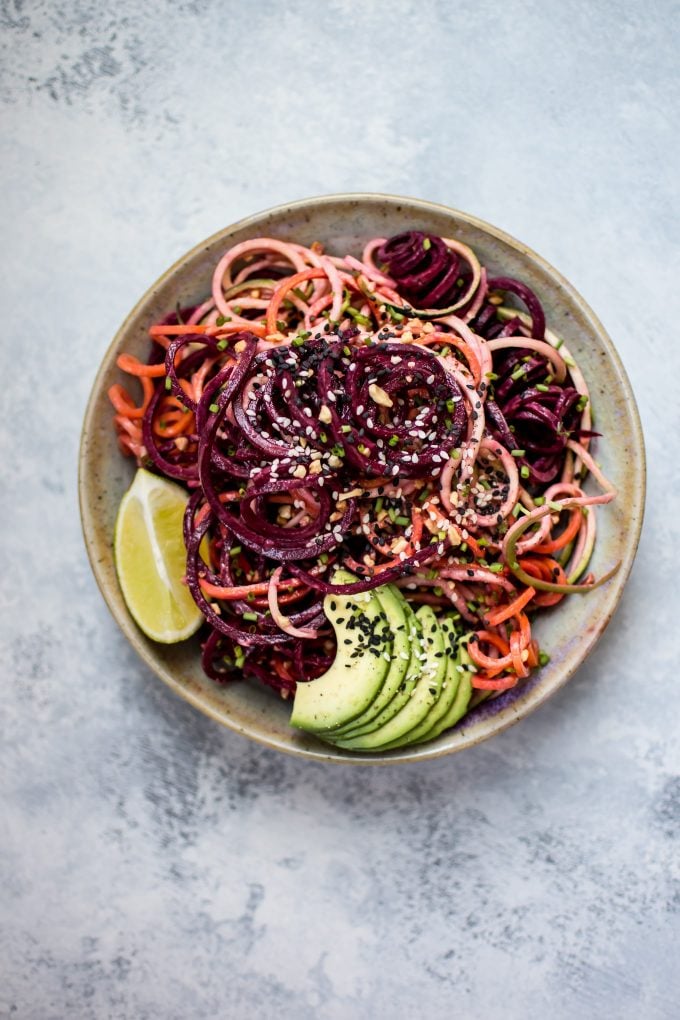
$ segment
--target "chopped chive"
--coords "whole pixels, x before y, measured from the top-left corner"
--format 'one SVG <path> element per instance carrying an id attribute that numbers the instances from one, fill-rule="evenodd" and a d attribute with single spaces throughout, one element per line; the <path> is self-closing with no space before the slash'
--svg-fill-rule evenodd
<path id="1" fill-rule="evenodd" d="M 235 557 L 241 553 L 242 549 L 242 545 L 236 545 L 231 548 L 229 552 L 230 557 Z"/>
<path id="2" fill-rule="evenodd" d="M 165 389 L 169 391 L 172 387 L 172 381 L 170 377 L 166 375 L 165 382 Z"/>
<path id="3" fill-rule="evenodd" d="M 375 506 L 375 511 L 378 515 L 382 510 L 384 503 L 383 497 L 379 497 L 376 501 Z"/>
<path id="4" fill-rule="evenodd" d="M 328 438 L 326 433 L 324 432 L 320 432 L 319 434 L 319 438 L 322 443 L 326 443 Z"/>
<path id="5" fill-rule="evenodd" d="M 213 403 L 209 405 L 209 409 L 211 413 L 217 413 L 219 410 L 219 405 L 214 403 Z"/>
<path id="6" fill-rule="evenodd" d="M 367 328 L 371 325 L 370 320 L 365 316 L 352 307 L 348 307 L 346 310 L 347 314 L 357 323 Z"/>
<path id="7" fill-rule="evenodd" d="M 242 307 L 238 306 L 234 306 L 233 309 L 236 315 L 240 315 L 242 311 Z"/>
<path id="8" fill-rule="evenodd" d="M 540 506 L 544 505 L 545 501 L 545 497 L 539 496 L 534 499 L 534 502 L 536 506 Z"/>
<path id="9" fill-rule="evenodd" d="M 558 339 L 557 343 L 555 345 L 555 350 L 559 350 L 563 345 L 564 342 L 563 339 Z"/>
<path id="10" fill-rule="evenodd" d="M 324 565 L 328 563 L 328 558 L 329 560 L 328 554 L 324 551 L 319 557 L 320 562 Z"/>
<path id="11" fill-rule="evenodd" d="M 485 378 L 491 381 L 493 381 L 498 380 L 499 376 L 498 374 L 492 371 L 491 372 L 485 373 Z"/>
<path id="12" fill-rule="evenodd" d="M 431 247 L 431 240 L 429 237 L 425 237 L 423 241 L 423 249 L 426 251 L 430 249 Z"/>
<path id="13" fill-rule="evenodd" d="M 451 413 L 455 410 L 455 406 L 456 402 L 451 398 L 446 401 L 446 406 L 447 410 Z"/>
<path id="14" fill-rule="evenodd" d="M 526 368 L 521 364 L 511 375 L 511 380 L 515 381 L 519 380 L 526 372 Z"/>
<path id="15" fill-rule="evenodd" d="M 397 516 L 395 519 L 395 523 L 403 527 L 407 527 L 410 522 L 408 518 L 404 516 Z"/>
<path id="16" fill-rule="evenodd" d="M 548 506 L 553 510 L 559 512 L 562 508 L 560 504 L 552 500 L 548 500 Z"/>
<path id="17" fill-rule="evenodd" d="M 396 446 L 399 440 L 398 441 L 398 436 L 394 435 L 389 439 L 388 444 L 391 448 L 392 447 Z"/>
<path id="18" fill-rule="evenodd" d="M 537 383 L 535 386 L 536 389 L 541 392 L 549 392 L 549 386 L 545 385 L 546 384 Z"/>
<path id="19" fill-rule="evenodd" d="M 257 613 L 253 612 L 246 612 L 242 614 L 244 620 L 247 620 L 252 622 L 256 622 L 258 618 Z"/>
<path id="20" fill-rule="evenodd" d="M 343 425 L 342 427 L 341 425 L 341 431 L 343 434 L 347 434 L 351 432 L 351 426 L 347 425 Z"/>
<path id="21" fill-rule="evenodd" d="M 227 348 L 228 344 L 228 342 L 226 339 L 222 339 L 218 341 L 216 345 L 219 350 L 223 351 Z"/>
<path id="22" fill-rule="evenodd" d="M 530 470 L 528 466 L 524 465 L 523 465 L 520 470 L 520 474 L 522 478 L 526 478 L 525 479 L 530 477 Z"/>
<path id="23" fill-rule="evenodd" d="M 467 542 L 463 542 L 459 547 L 459 548 L 461 552 L 465 552 L 468 550 L 468 546 Z"/>
<path id="24" fill-rule="evenodd" d="M 348 346 L 344 346 L 343 349 L 343 354 L 348 357 L 352 356 L 351 355 L 351 350 Z"/>
<path id="25" fill-rule="evenodd" d="M 482 538 L 478 539 L 477 543 L 480 547 L 484 548 L 488 547 L 490 541 L 486 538 L 482 537 Z"/>
<path id="26" fill-rule="evenodd" d="M 503 569 L 503 564 L 499 563 L 493 563 L 489 565 L 489 570 L 494 573 L 500 573 Z"/>
<path id="27" fill-rule="evenodd" d="M 544 666 L 548 664 L 551 660 L 549 655 L 542 651 L 539 654 L 539 665 Z"/>
<path id="28" fill-rule="evenodd" d="M 304 341 L 303 336 L 297 336 L 292 339 L 291 344 L 295 347 L 299 347 L 303 345 Z"/>
<path id="29" fill-rule="evenodd" d="M 516 457 L 521 457 L 525 456 L 527 450 L 523 449 L 515 449 L 511 451 L 511 456 Z"/>

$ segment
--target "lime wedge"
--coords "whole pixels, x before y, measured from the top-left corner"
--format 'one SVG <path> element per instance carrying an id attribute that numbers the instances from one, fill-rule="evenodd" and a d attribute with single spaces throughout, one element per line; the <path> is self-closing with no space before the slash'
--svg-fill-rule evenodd
<path id="1" fill-rule="evenodd" d="M 131 486 L 121 501 L 115 526 L 114 547 L 117 575 L 126 604 L 135 621 L 146 636 L 160 643 L 176 643 L 196 633 L 204 619 L 183 580 L 186 569 L 186 554 L 182 531 L 182 519 L 189 498 L 182 488 L 143 469 L 139 469 Z"/>

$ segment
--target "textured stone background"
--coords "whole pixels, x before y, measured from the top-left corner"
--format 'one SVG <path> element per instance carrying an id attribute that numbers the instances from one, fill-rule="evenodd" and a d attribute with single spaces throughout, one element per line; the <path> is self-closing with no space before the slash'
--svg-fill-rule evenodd
<path id="1" fill-rule="evenodd" d="M 678 839 L 680 823 L 677 679 L 678 454 L 679 102 L 677 3 L 442 0 L 238 2 L 29 2 L 0 2 L 2 221 L 2 517 L 0 1014 L 25 1018 L 320 1018 L 601 1018 L 654 1020 L 680 1016 Z M 166 691 L 129 651 L 96 590 L 83 552 L 75 499 L 79 425 L 95 368 L 123 315 L 154 278 L 186 248 L 240 216 L 295 197 L 340 190 L 384 190 L 435 199 L 480 215 L 526 241 L 562 269 L 597 310 L 619 347 L 640 402 L 650 458 L 648 515 L 638 560 L 617 617 L 586 666 L 546 708 L 496 740 L 452 759 L 382 770 L 350 770 L 287 759 L 219 729 Z"/>

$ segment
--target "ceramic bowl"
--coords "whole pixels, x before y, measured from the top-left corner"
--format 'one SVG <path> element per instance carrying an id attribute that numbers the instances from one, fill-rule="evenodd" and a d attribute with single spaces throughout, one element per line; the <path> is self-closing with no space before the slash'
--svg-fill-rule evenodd
<path id="1" fill-rule="evenodd" d="M 644 448 L 638 414 L 631 388 L 616 350 L 596 316 L 571 285 L 541 257 L 500 230 L 466 214 L 424 201 L 383 195 L 351 194 L 306 199 L 252 216 L 218 232 L 183 256 L 141 298 L 120 328 L 103 359 L 92 389 L 82 432 L 79 487 L 84 536 L 94 575 L 114 618 L 142 659 L 170 688 L 219 723 L 269 747 L 311 759 L 351 763 L 383 764 L 425 760 L 464 749 L 501 732 L 533 711 L 565 684 L 596 644 L 615 611 L 634 558 L 642 522 L 645 480 Z M 548 324 L 566 340 L 589 382 L 598 430 L 604 433 L 596 451 L 605 473 L 619 489 L 616 501 L 600 511 L 593 568 L 597 576 L 619 561 L 620 570 L 606 585 L 584 596 L 570 596 L 535 624 L 540 643 L 551 655 L 550 663 L 517 688 L 477 707 L 458 726 L 428 744 L 379 754 L 364 754 L 334 749 L 289 727 L 290 704 L 255 682 L 237 682 L 225 687 L 216 686 L 201 673 L 198 638 L 176 646 L 155 645 L 138 630 L 123 601 L 114 567 L 112 540 L 117 507 L 133 476 L 136 465 L 119 453 L 106 390 L 123 379 L 114 362 L 122 350 L 145 358 L 148 350 L 147 327 L 177 305 L 193 305 L 208 295 L 213 268 L 227 247 L 254 236 L 270 235 L 309 244 L 319 239 L 333 254 L 360 253 L 364 241 L 373 236 L 387 236 L 412 228 L 456 238 L 471 246 L 495 275 L 518 277 L 535 290 L 544 306 Z"/>

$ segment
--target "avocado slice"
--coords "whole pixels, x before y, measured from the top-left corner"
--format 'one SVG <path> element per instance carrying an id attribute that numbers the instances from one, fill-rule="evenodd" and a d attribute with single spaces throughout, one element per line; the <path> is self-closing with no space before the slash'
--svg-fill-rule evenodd
<path id="1" fill-rule="evenodd" d="M 383 684 L 391 665 L 392 651 L 392 639 L 385 612 L 381 603 L 373 591 L 350 596 L 327 595 L 324 601 L 324 610 L 336 633 L 338 648 L 335 660 L 327 672 L 317 679 L 297 684 L 290 724 L 300 729 L 315 733 L 341 726 L 360 715 L 373 703 Z M 333 584 L 350 584 L 358 579 L 347 571 L 340 569 L 332 577 Z"/>
<path id="2" fill-rule="evenodd" d="M 340 747 L 359 750 L 382 749 L 385 745 L 406 735 L 424 719 L 441 695 L 448 664 L 443 633 L 432 609 L 425 604 L 415 613 L 421 624 L 423 635 L 423 647 L 420 674 L 405 705 L 393 717 L 373 731 L 351 737 L 332 740 Z"/>
<path id="3" fill-rule="evenodd" d="M 423 659 L 423 632 L 421 623 L 418 616 L 408 607 L 411 615 L 409 634 L 410 640 L 409 659 L 405 676 L 394 696 L 376 717 L 367 722 L 361 723 L 356 719 L 345 727 L 340 735 L 344 738 L 355 737 L 372 732 L 381 727 L 396 715 L 406 705 L 417 682 L 421 678 Z"/>
<path id="4" fill-rule="evenodd" d="M 444 637 L 447 661 L 446 675 L 442 685 L 442 691 L 440 696 L 420 723 L 402 737 L 394 740 L 388 744 L 382 745 L 381 750 L 402 746 L 417 742 L 428 734 L 447 715 L 455 701 L 462 675 L 458 668 L 460 664 L 460 638 L 458 620 L 451 617 L 447 617 L 439 621 Z"/>
<path id="5" fill-rule="evenodd" d="M 405 679 L 412 659 L 413 637 L 416 628 L 415 615 L 398 588 L 392 585 L 384 585 L 374 590 L 383 609 L 392 635 L 392 659 L 382 687 L 371 705 L 359 716 L 344 726 L 332 730 L 327 735 L 333 738 L 351 733 L 375 720 L 393 700 Z"/>
<path id="6" fill-rule="evenodd" d="M 473 690 L 471 680 L 473 669 L 473 664 L 467 649 L 467 638 L 459 643 L 460 657 L 460 662 L 457 668 L 460 678 L 455 700 L 445 715 L 427 732 L 414 742 L 422 743 L 433 739 L 452 727 L 462 718 L 467 711 Z"/>

